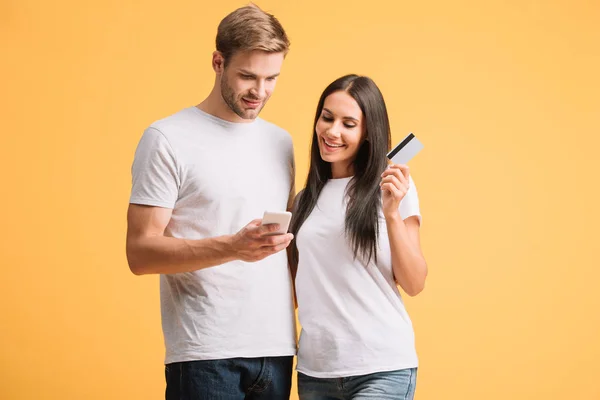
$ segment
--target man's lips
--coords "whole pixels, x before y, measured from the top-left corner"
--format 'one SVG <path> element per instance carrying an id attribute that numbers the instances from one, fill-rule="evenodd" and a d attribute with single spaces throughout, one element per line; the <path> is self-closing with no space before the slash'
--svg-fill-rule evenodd
<path id="1" fill-rule="evenodd" d="M 248 108 L 255 108 L 259 107 L 262 102 L 262 101 L 259 100 L 242 98 L 242 100 L 244 103 Z"/>

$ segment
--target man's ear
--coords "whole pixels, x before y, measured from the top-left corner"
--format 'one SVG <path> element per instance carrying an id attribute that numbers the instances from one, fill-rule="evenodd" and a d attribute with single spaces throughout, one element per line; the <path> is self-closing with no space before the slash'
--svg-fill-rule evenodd
<path id="1" fill-rule="evenodd" d="M 225 61 L 224 57 L 222 53 L 218 51 L 214 51 L 213 53 L 212 60 L 212 66 L 215 73 L 219 75 L 222 74 L 225 68 Z"/>

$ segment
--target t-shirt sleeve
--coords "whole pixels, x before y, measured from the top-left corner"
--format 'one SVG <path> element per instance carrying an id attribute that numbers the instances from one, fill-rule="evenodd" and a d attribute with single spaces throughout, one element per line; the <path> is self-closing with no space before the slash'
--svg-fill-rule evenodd
<path id="1" fill-rule="evenodd" d="M 421 223 L 421 216 L 417 189 L 411 176 L 409 176 L 409 188 L 405 196 L 401 201 L 399 206 L 400 214 L 403 220 L 408 218 L 412 216 L 417 216 Z"/>
<path id="2" fill-rule="evenodd" d="M 166 138 L 159 130 L 150 127 L 144 132 L 136 150 L 132 167 L 132 189 L 129 203 L 170 208 L 174 208 L 178 196 L 179 180 L 176 158 L 172 148 Z"/>

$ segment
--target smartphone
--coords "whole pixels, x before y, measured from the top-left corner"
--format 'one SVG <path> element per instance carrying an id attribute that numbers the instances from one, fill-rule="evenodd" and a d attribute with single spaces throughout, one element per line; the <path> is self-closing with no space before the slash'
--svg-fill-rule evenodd
<path id="1" fill-rule="evenodd" d="M 262 221 L 262 225 L 273 224 L 279 224 L 280 226 L 279 230 L 266 234 L 266 236 L 285 234 L 288 230 L 292 215 L 292 213 L 287 211 L 265 211 L 263 217 Z"/>

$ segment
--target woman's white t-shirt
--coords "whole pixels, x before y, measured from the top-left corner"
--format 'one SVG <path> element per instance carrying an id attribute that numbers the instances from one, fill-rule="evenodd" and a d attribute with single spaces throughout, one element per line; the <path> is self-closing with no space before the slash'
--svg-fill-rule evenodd
<path id="1" fill-rule="evenodd" d="M 297 245 L 299 253 L 299 264 L 295 282 L 297 295 L 299 320 L 302 327 L 299 345 L 297 371 L 307 375 L 320 378 L 343 377 L 417 367 L 418 361 L 415 348 L 413 327 L 394 279 L 391 264 L 391 254 L 385 219 L 381 211 L 379 215 L 379 232 L 377 266 L 372 260 L 367 266 L 360 258 L 354 259 L 352 249 L 344 232 L 344 225 L 347 202 L 346 190 L 351 178 L 329 179 L 322 191 L 315 207 L 297 234 Z M 400 204 L 400 213 L 403 219 L 420 214 L 417 190 L 411 177 L 409 190 Z"/>

